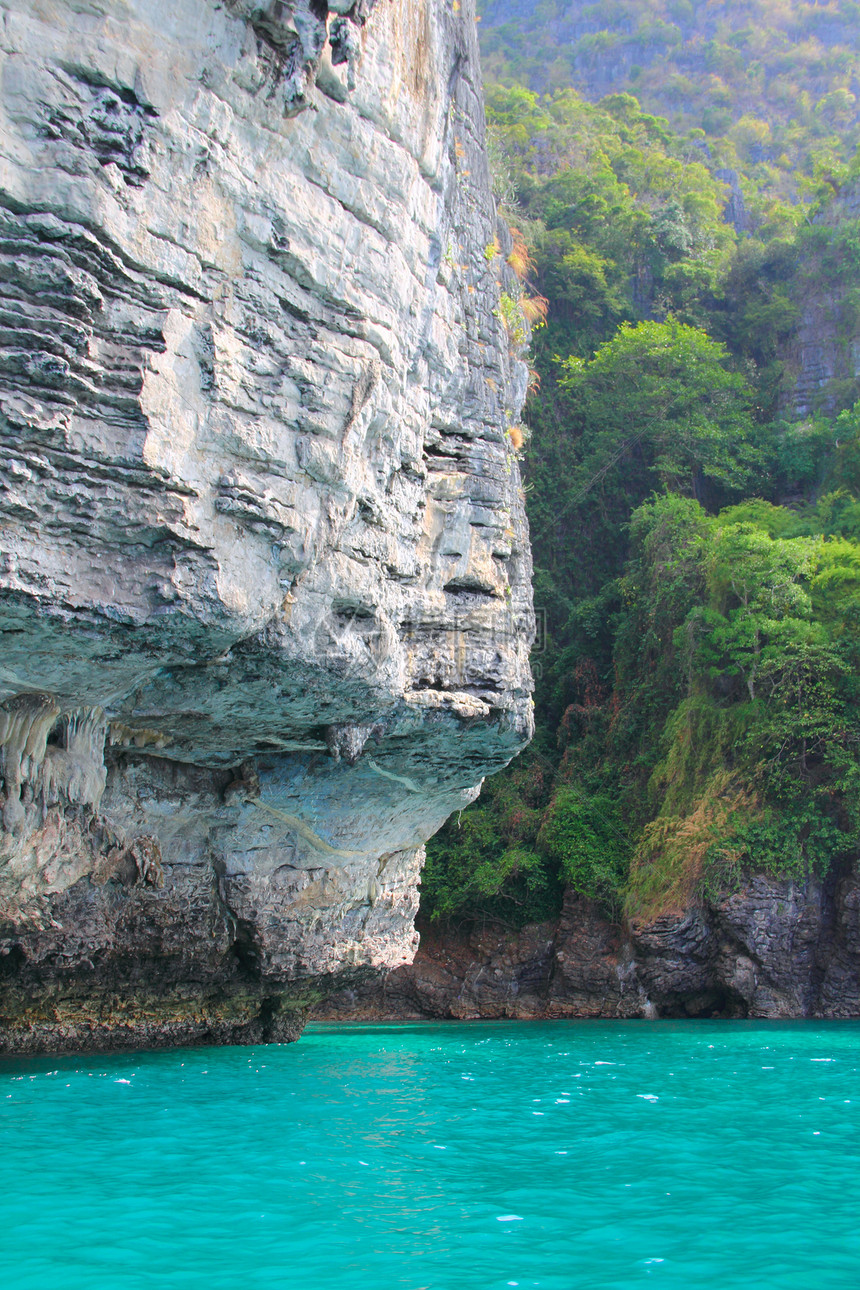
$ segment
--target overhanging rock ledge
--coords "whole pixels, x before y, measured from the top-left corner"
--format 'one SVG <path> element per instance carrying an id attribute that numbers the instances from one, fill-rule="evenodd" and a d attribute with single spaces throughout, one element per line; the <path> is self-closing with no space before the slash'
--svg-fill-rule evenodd
<path id="1" fill-rule="evenodd" d="M 423 841 L 530 737 L 531 572 L 519 470 L 506 429 L 518 419 L 527 377 L 499 318 L 505 268 L 486 166 L 474 5 L 437 0 L 268 0 L 0 0 L 0 777 L 0 1049 L 12 1051 L 295 1038 L 308 1004 L 330 987 L 409 960 Z"/>

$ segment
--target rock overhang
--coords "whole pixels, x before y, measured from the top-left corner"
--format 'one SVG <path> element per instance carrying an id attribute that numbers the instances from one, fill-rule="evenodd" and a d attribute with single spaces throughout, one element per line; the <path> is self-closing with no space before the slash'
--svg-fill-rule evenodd
<path id="1" fill-rule="evenodd" d="M 33 755 L 10 749 L 0 853 L 7 949 L 32 925 L 25 961 L 52 959 L 38 938 L 86 893 L 100 908 L 92 936 L 103 947 L 123 900 L 147 909 L 181 958 L 181 926 L 170 891 L 206 889 L 196 919 L 222 925 L 207 960 L 213 988 L 236 997 L 361 966 L 387 966 L 409 955 L 421 843 L 530 737 L 531 565 L 518 468 L 506 429 L 518 418 L 526 376 L 498 317 L 499 270 L 484 253 L 497 228 L 486 168 L 473 13 L 431 1 L 326 6 L 137 0 L 78 8 L 60 1 L 10 10 L 3 36 L 3 284 L 9 328 L 2 343 L 0 522 L 2 526 L 0 712 L 30 711 L 37 728 Z M 47 972 L 47 993 L 67 987 L 80 1010 L 101 987 L 93 968 Z M 91 752 L 103 733 L 105 761 Z"/>

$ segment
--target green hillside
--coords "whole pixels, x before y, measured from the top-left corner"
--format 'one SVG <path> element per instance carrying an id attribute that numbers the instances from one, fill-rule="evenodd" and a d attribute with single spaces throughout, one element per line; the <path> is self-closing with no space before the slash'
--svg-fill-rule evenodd
<path id="1" fill-rule="evenodd" d="M 482 46 L 485 74 L 490 82 L 521 85 L 541 93 L 573 87 L 592 100 L 616 92 L 634 93 L 645 110 L 665 117 L 678 132 L 702 131 L 701 142 L 718 164 L 751 172 L 758 188 L 783 197 L 806 192 L 820 170 L 849 161 L 860 143 L 860 6 L 848 0 L 811 4 L 772 0 L 734 0 L 730 3 L 693 3 L 689 0 L 600 0 L 599 4 L 562 0 L 486 0 L 482 5 Z"/>
<path id="2" fill-rule="evenodd" d="M 517 924 L 553 914 L 566 884 L 629 916 L 649 914 L 731 888 L 749 868 L 799 877 L 855 863 L 860 839 L 860 216 L 855 110 L 857 6 L 843 5 L 531 4 L 497 2 L 484 5 L 488 116 L 495 183 L 504 213 L 531 250 L 518 260 L 524 315 L 548 320 L 531 335 L 532 384 L 523 457 L 535 563 L 535 598 L 545 630 L 536 659 L 538 738 L 526 754 L 430 845 L 422 898 L 423 917 L 469 920 L 489 915 Z M 726 119 L 708 117 L 716 75 L 726 90 Z M 796 77 L 795 114 L 777 86 Z M 748 141 L 751 114 L 767 127 L 756 146 Z M 846 107 L 839 120 L 826 104 L 838 91 Z M 511 348 L 524 353 L 524 329 L 511 328 Z M 683 96 L 671 88 L 683 73 L 695 87 Z M 744 52 L 715 71 L 717 52 Z"/>

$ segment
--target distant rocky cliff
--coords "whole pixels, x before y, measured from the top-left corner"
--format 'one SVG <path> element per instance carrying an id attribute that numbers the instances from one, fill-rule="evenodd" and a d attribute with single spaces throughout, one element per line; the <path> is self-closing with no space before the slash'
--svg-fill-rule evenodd
<path id="1" fill-rule="evenodd" d="M 789 416 L 803 417 L 817 411 L 830 415 L 855 401 L 860 393 L 860 316 L 855 282 L 856 266 L 843 263 L 833 264 L 834 251 L 825 241 L 820 247 L 811 246 L 802 263 L 799 283 L 796 289 L 797 325 L 786 349 L 787 378 L 785 384 L 784 410 Z M 822 232 L 837 230 L 860 219 L 860 181 L 853 180 L 844 184 L 813 220 L 813 225 Z"/>
<path id="2" fill-rule="evenodd" d="M 0 1050 L 295 1037 L 308 1004 L 327 988 L 411 959 L 422 843 L 530 737 L 530 561 L 517 462 L 507 433 L 524 399 L 526 368 L 512 355 L 499 311 L 501 257 L 488 253 L 498 233 L 488 184 L 473 4 L 431 0 L 87 0 L 0 0 L 0 191 L 2 324 L 0 346 Z"/>

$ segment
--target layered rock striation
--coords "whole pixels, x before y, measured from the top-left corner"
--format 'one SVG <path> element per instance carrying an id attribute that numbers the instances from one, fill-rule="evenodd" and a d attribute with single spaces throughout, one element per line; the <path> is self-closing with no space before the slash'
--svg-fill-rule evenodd
<path id="1" fill-rule="evenodd" d="M 648 922 L 622 926 L 609 921 L 596 904 L 568 890 L 559 920 L 518 931 L 490 924 L 460 935 L 425 933 L 415 963 L 390 971 L 380 982 L 339 991 L 323 1004 L 317 1015 L 344 1020 L 443 1018 L 451 1019 L 618 1018 L 705 1017 L 791 1019 L 810 1017 L 833 1019 L 856 1018 L 860 1009 L 860 883 L 854 873 L 833 871 L 824 881 L 814 878 L 802 883 L 751 874 L 740 888 L 718 901 L 669 912 Z"/>
<path id="2" fill-rule="evenodd" d="M 530 562 L 518 467 L 508 434 L 525 396 L 526 367 L 512 353 L 498 304 L 505 268 L 487 172 L 473 6 L 438 0 L 87 0 L 0 0 L 0 813 L 0 1047 L 9 1050 L 296 1037 L 308 1004 L 328 988 L 411 959 L 423 841 L 530 737 Z"/>

